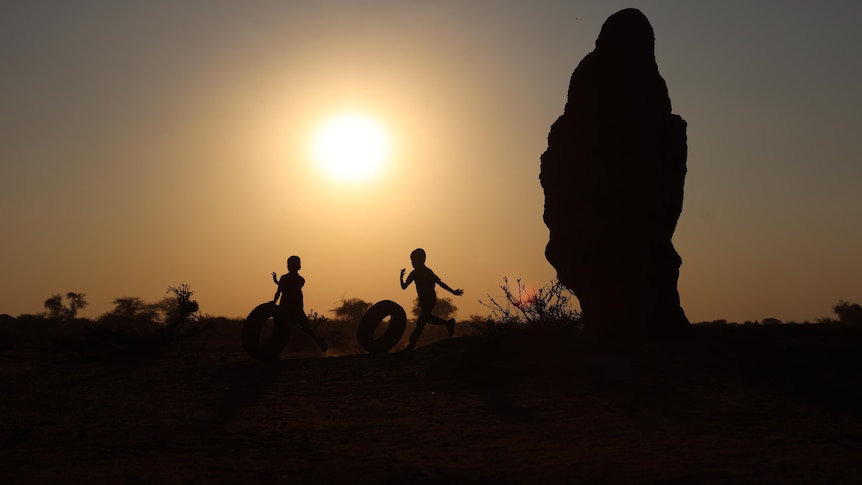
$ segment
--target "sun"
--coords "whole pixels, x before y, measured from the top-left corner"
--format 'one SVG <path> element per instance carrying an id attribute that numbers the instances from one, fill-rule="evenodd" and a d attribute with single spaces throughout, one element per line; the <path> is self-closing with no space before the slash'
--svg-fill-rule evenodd
<path id="1" fill-rule="evenodd" d="M 383 128 L 373 119 L 365 115 L 354 113 L 346 113 L 331 118 L 320 127 L 313 140 L 313 154 L 316 161 L 326 174 L 337 180 L 347 182 L 358 182 L 368 180 L 379 174 L 388 160 L 390 149 L 390 140 Z"/>

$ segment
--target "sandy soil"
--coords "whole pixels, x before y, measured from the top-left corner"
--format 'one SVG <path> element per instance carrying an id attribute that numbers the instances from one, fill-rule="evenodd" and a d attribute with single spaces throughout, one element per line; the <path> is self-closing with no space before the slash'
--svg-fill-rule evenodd
<path id="1" fill-rule="evenodd" d="M 862 483 L 862 331 L 837 327 L 789 325 L 750 327 L 696 327 L 688 338 L 657 342 L 607 343 L 589 341 L 572 329 L 537 329 L 495 337 L 463 337 L 431 343 L 412 353 L 326 357 L 296 352 L 272 363 L 256 362 L 243 353 L 238 339 L 197 336 L 156 357 L 103 357 L 19 348 L 0 349 L 0 483 L 418 483 Z"/>

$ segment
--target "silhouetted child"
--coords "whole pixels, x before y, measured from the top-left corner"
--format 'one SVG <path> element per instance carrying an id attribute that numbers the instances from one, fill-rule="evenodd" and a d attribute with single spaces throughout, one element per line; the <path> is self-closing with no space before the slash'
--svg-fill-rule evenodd
<path id="1" fill-rule="evenodd" d="M 433 309 L 437 301 L 435 285 L 439 285 L 444 289 L 457 296 L 464 294 L 462 289 L 452 289 L 446 284 L 429 268 L 425 266 L 426 254 L 423 249 L 417 248 L 411 253 L 410 257 L 413 268 L 405 281 L 404 277 L 406 269 L 402 268 L 400 274 L 400 281 L 402 289 L 406 289 L 411 282 L 415 282 L 419 304 L 421 312 L 417 319 L 416 327 L 409 337 L 409 344 L 405 347 L 405 351 L 413 350 L 424 329 L 425 324 L 429 323 L 446 326 L 450 338 L 454 335 L 455 319 L 446 320 L 432 314 Z"/>
<path id="2" fill-rule="evenodd" d="M 276 279 L 276 272 L 272 273 L 273 281 L 279 286 L 272 301 L 277 303 L 280 296 L 280 317 L 285 319 L 289 324 L 297 323 L 303 331 L 313 337 L 322 352 L 326 352 L 328 346 L 324 339 L 316 335 L 310 326 L 304 310 L 302 289 L 305 283 L 305 279 L 297 273 L 301 268 L 301 259 L 295 255 L 288 258 L 287 263 L 288 274 L 282 275 L 280 279 Z"/>

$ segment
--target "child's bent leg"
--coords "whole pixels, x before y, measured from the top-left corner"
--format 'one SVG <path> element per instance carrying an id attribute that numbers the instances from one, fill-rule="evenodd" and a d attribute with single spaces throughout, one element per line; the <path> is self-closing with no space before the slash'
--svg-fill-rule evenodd
<path id="1" fill-rule="evenodd" d="M 445 320 L 438 316 L 434 315 L 430 317 L 430 323 L 437 325 L 442 325 L 446 326 L 449 339 L 452 338 L 454 334 L 455 319 Z"/>
<path id="2" fill-rule="evenodd" d="M 414 349 L 424 329 L 425 324 L 429 319 L 429 312 L 423 309 L 416 321 L 416 326 L 414 330 L 411 334 L 409 338 L 409 343 L 407 347 L 409 349 Z"/>
<path id="3" fill-rule="evenodd" d="M 430 323 L 437 325 L 444 325 L 448 324 L 448 320 L 445 320 L 440 317 L 436 315 L 432 315 L 429 320 L 429 324 Z"/>
<path id="4" fill-rule="evenodd" d="M 411 334 L 409 338 L 409 345 L 411 348 L 415 347 L 424 329 L 425 323 L 424 321 L 417 320 L 416 328 L 414 330 Z"/>

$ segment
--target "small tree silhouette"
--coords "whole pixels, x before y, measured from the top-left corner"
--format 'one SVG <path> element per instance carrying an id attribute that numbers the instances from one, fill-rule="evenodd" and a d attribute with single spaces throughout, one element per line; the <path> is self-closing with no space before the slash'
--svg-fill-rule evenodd
<path id="1" fill-rule="evenodd" d="M 79 293 L 69 292 L 65 295 L 69 301 L 68 314 L 68 318 L 72 319 L 76 318 L 78 311 L 87 307 L 88 303 L 85 299 L 86 295 L 83 293 Z"/>
<path id="2" fill-rule="evenodd" d="M 346 299 L 342 298 L 338 304 L 333 308 L 330 311 L 334 313 L 337 320 L 348 322 L 358 322 L 369 308 L 370 308 L 372 304 L 361 299 L 355 298 Z"/>
<path id="3" fill-rule="evenodd" d="M 112 313 L 116 315 L 124 317 L 129 320 L 134 320 L 140 313 L 144 311 L 147 305 L 140 297 L 123 297 L 114 299 L 112 303 L 116 306 L 115 307 Z"/>
<path id="4" fill-rule="evenodd" d="M 47 312 L 47 317 L 52 318 L 60 319 L 63 317 L 64 313 L 63 296 L 60 294 L 55 294 L 50 297 L 44 302 L 44 306 Z"/>
<path id="5" fill-rule="evenodd" d="M 62 294 L 54 294 L 44 302 L 44 306 L 47 311 L 47 316 L 54 319 L 69 320 L 76 318 L 78 311 L 86 307 L 88 303 L 85 299 L 86 295 L 83 293 L 68 292 L 65 296 L 69 304 L 64 304 L 64 298 Z"/>
<path id="6" fill-rule="evenodd" d="M 858 304 L 840 300 L 833 308 L 834 313 L 838 315 L 838 322 L 843 324 L 858 325 L 862 325 L 862 307 Z"/>
<path id="7" fill-rule="evenodd" d="M 176 287 L 169 286 L 166 293 L 174 293 L 172 304 L 169 301 L 166 310 L 166 323 L 169 325 L 176 325 L 182 323 L 187 323 L 196 321 L 198 316 L 199 306 L 195 300 L 191 300 L 191 297 L 195 292 L 191 290 L 190 285 L 183 283 Z"/>
<path id="8" fill-rule="evenodd" d="M 433 309 L 433 313 L 443 319 L 447 320 L 454 317 L 458 309 L 454 304 L 451 298 L 444 297 L 438 299 Z M 419 306 L 419 301 L 417 297 L 414 301 L 412 312 L 413 316 L 418 318 L 421 313 L 421 309 Z"/>

